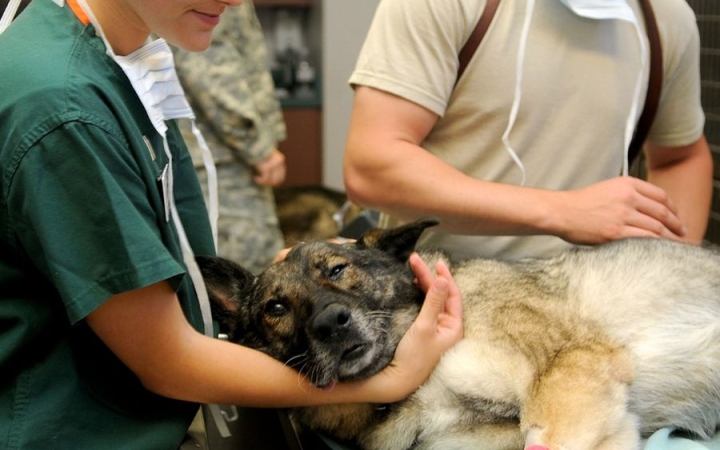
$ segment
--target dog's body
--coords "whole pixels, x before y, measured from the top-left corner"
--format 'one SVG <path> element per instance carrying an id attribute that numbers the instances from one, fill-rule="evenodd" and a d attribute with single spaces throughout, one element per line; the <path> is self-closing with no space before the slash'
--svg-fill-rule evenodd
<path id="1" fill-rule="evenodd" d="M 446 353 L 428 381 L 407 400 L 381 409 L 376 405 L 347 405 L 296 409 L 295 418 L 304 425 L 344 438 L 357 440 L 363 448 L 375 450 L 426 449 L 522 449 L 523 445 L 542 444 L 552 449 L 627 450 L 639 448 L 640 436 L 668 425 L 705 437 L 714 433 L 720 421 L 720 254 L 712 250 L 655 239 L 635 239 L 569 252 L 551 259 L 510 262 L 471 260 L 458 265 L 451 270 L 464 298 L 464 339 Z M 233 297 L 243 303 L 224 318 L 233 329 L 231 340 L 260 349 L 302 371 L 318 386 L 329 386 L 337 380 L 364 378 L 382 369 L 392 358 L 396 344 L 417 315 L 424 294 L 415 287 L 407 259 L 423 229 L 436 222 L 426 221 L 383 232 L 376 231 L 354 244 L 309 243 L 298 246 L 281 262 L 270 267 L 257 278 L 217 261 L 200 261 L 212 297 Z M 440 255 L 420 253 L 429 264 Z"/>

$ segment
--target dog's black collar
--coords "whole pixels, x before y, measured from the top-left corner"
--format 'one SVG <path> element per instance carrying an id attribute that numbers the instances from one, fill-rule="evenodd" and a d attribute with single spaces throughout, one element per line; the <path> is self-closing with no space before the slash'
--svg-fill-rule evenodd
<path id="1" fill-rule="evenodd" d="M 390 413 L 392 405 L 390 404 L 377 404 L 374 409 L 375 409 L 376 414 L 382 418 L 384 418 Z"/>

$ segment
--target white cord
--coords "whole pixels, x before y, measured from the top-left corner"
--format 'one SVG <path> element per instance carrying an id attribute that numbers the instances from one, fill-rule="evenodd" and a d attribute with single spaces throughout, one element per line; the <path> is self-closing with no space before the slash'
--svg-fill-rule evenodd
<path id="1" fill-rule="evenodd" d="M 645 39 L 646 37 L 642 31 L 639 24 L 639 20 L 635 20 L 634 24 L 638 41 L 640 45 L 641 55 L 641 64 L 639 73 L 636 81 L 633 101 L 626 125 L 624 144 L 624 153 L 622 175 L 628 175 L 629 171 L 629 163 L 628 156 L 630 144 L 632 140 L 638 119 L 641 99 L 641 91 L 644 79 L 645 69 L 648 65 L 649 53 Z"/>
<path id="2" fill-rule="evenodd" d="M 516 77 L 514 98 L 507 127 L 502 137 L 502 141 L 507 151 L 520 170 L 522 175 L 521 181 L 520 185 L 525 185 L 526 179 L 526 172 L 522 162 L 513 148 L 510 142 L 509 136 L 517 117 L 521 100 L 523 70 L 529 31 L 535 4 L 535 0 L 528 0 L 520 41 L 516 63 Z"/>
<path id="3" fill-rule="evenodd" d="M 9 26 L 13 20 L 21 3 L 21 0 L 9 0 L 5 10 L 0 21 L 0 34 L 2 34 Z"/>
<path id="4" fill-rule="evenodd" d="M 219 202 L 218 192 L 217 173 L 212 153 L 205 140 L 194 119 L 191 119 L 191 123 L 192 131 L 202 151 L 202 158 L 207 177 L 208 201 L 208 211 L 213 237 L 216 252 L 217 252 L 218 234 Z"/>

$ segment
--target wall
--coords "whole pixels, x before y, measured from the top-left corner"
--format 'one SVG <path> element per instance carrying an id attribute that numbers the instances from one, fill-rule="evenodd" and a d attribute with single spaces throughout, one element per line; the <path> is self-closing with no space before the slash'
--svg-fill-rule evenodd
<path id="1" fill-rule="evenodd" d="M 322 135 L 323 159 L 323 185 L 344 191 L 342 175 L 342 159 L 352 103 L 352 91 L 347 82 L 354 67 L 356 59 L 375 10 L 380 0 L 322 0 L 322 56 L 323 86 L 323 131 Z"/>
<path id="2" fill-rule="evenodd" d="M 689 4 L 696 13 L 702 48 L 700 65 L 702 82 L 702 102 L 706 117 L 705 133 L 713 154 L 715 164 L 714 179 L 714 199 L 706 237 L 709 241 L 720 244 L 720 0 L 688 0 Z"/>

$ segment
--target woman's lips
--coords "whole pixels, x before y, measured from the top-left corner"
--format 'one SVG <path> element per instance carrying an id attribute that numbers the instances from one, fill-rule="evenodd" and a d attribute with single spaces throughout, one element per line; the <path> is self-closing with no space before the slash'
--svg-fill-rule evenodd
<path id="1" fill-rule="evenodd" d="M 220 20 L 220 14 L 213 14 L 203 13 L 198 11 L 194 11 L 200 20 L 209 25 L 210 25 L 214 26 L 218 24 Z"/>

